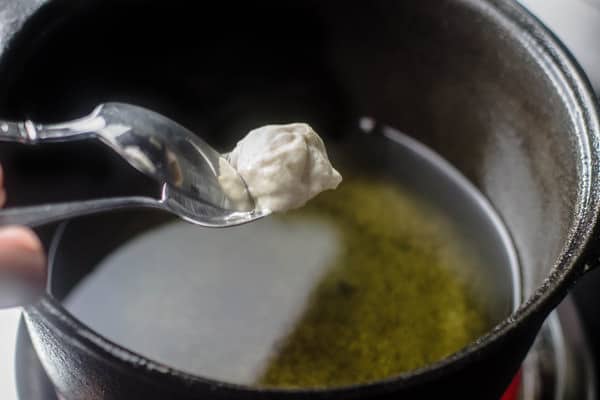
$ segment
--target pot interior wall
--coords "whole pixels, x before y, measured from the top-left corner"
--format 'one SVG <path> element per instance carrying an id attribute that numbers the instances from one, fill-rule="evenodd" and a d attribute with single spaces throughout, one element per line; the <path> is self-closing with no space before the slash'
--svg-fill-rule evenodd
<path id="1" fill-rule="evenodd" d="M 526 50 L 526 37 L 515 47 L 516 38 L 502 32 L 489 15 L 495 11 L 474 12 L 484 6 L 476 1 L 399 1 L 397 2 L 375 1 L 366 3 L 309 1 L 294 3 L 267 1 L 229 5 L 192 5 L 188 2 L 93 2 L 73 7 L 59 23 L 43 31 L 31 23 L 15 41 L 0 65 L 3 76 L 0 103 L 2 117 L 57 121 L 80 116 L 102 101 L 125 101 L 153 108 L 183 123 L 223 150 L 231 146 L 242 132 L 266 123 L 309 120 L 318 132 L 328 133 L 326 141 L 342 143 L 347 132 L 355 132 L 361 116 L 368 116 L 417 138 L 449 160 L 485 194 L 504 220 L 516 244 L 528 294 L 547 276 L 567 236 L 576 203 L 578 163 L 571 120 L 563 99 L 536 59 Z M 81 196 L 152 189 L 146 183 L 132 186 L 114 157 L 89 144 L 77 148 L 78 157 L 65 161 L 74 151 L 58 144 L 45 160 L 44 168 L 67 175 L 92 175 L 99 184 L 87 187 Z M 25 182 L 32 168 L 20 168 L 25 165 L 39 165 L 39 154 L 15 146 L 3 148 L 10 193 L 26 193 Z M 81 267 L 91 266 L 124 237 L 116 235 L 90 253 L 73 254 Z M 54 290 L 61 297 L 87 271 L 79 270 Z M 144 226 L 161 222 L 163 217 L 145 219 Z M 28 202 L 27 196 L 21 195 L 17 202 Z M 127 236 L 139 229 L 134 225 Z"/>

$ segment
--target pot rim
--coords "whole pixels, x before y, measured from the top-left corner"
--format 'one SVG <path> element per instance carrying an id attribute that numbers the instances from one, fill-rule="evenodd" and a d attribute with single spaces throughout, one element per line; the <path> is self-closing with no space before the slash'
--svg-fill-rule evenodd
<path id="1" fill-rule="evenodd" d="M 238 395 L 269 394 L 276 398 L 293 398 L 309 394 L 340 398 L 367 390 L 371 393 L 379 391 L 385 392 L 409 387 L 431 381 L 470 362 L 485 350 L 501 345 L 503 338 L 534 315 L 546 316 L 565 296 L 570 285 L 580 276 L 590 268 L 588 261 L 597 256 L 598 250 L 592 249 L 595 243 L 593 237 L 600 229 L 597 225 L 600 208 L 600 190 L 593 186 L 599 185 L 600 165 L 600 111 L 591 86 L 585 74 L 574 58 L 556 36 L 525 8 L 513 0 L 463 0 L 466 7 L 474 8 L 493 19 L 527 48 L 539 64 L 543 71 L 559 90 L 575 129 L 579 162 L 577 203 L 568 239 L 543 283 L 515 311 L 478 339 L 449 356 L 420 368 L 372 382 L 326 388 L 302 388 L 296 389 L 261 387 L 224 382 L 184 372 L 151 360 L 110 341 L 81 322 L 70 313 L 53 296 L 45 295 L 39 303 L 26 309 L 26 322 L 29 314 L 37 315 L 54 331 L 77 343 L 79 348 L 96 352 L 95 356 L 103 357 L 126 368 L 142 369 L 144 373 L 186 381 L 190 384 L 207 386 L 212 390 L 216 389 Z"/>

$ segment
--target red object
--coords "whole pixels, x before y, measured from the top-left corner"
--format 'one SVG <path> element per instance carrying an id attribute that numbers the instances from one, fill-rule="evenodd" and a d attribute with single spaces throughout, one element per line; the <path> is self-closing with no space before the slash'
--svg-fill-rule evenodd
<path id="1" fill-rule="evenodd" d="M 521 383 L 521 371 L 519 370 L 503 395 L 500 400 L 517 400 L 518 398 L 519 390 Z"/>

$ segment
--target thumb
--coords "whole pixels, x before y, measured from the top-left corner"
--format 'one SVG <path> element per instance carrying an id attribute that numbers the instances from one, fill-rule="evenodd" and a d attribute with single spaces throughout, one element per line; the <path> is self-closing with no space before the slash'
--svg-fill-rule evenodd
<path id="1" fill-rule="evenodd" d="M 0 308 L 26 305 L 36 301 L 45 291 L 47 270 L 45 258 L 42 245 L 35 233 L 28 228 L 17 226 L 0 227 Z"/>

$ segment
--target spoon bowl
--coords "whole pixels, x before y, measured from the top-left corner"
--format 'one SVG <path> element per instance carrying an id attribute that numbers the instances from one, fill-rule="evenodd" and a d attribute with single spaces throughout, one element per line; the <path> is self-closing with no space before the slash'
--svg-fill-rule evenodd
<path id="1" fill-rule="evenodd" d="M 250 222 L 269 214 L 267 210 L 238 210 L 224 193 L 219 182 L 219 160 L 222 155 L 189 130 L 163 115 L 141 107 L 123 103 L 106 103 L 98 106 L 89 115 L 75 120 L 57 124 L 37 124 L 31 121 L 19 122 L 0 122 L 0 140 L 13 141 L 34 145 L 49 142 L 67 141 L 87 139 L 98 139 L 116 152 L 133 167 L 160 183 L 162 187 L 162 198 L 140 197 L 121 197 L 8 209 L 0 212 L 0 224 L 40 225 L 62 219 L 120 208 L 143 207 L 157 208 L 177 215 L 186 221 L 208 227 L 226 227 Z"/>

